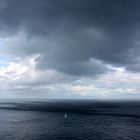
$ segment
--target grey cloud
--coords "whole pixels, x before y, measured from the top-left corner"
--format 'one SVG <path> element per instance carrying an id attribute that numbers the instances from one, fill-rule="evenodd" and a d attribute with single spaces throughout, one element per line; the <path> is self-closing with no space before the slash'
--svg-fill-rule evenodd
<path id="1" fill-rule="evenodd" d="M 105 64 L 110 64 L 116 66 L 125 66 L 128 70 L 139 71 L 140 67 L 138 62 L 136 61 L 139 56 L 139 44 L 138 44 L 140 33 L 140 8 L 139 10 L 140 2 L 137 0 L 133 1 L 129 0 L 82 0 L 30 0 L 27 1 L 23 0 L 4 0 L 5 4 L 0 10 L 0 24 L 1 36 L 10 35 L 15 35 L 19 30 L 24 30 L 27 36 L 26 40 L 19 40 L 18 44 L 17 46 L 17 41 L 13 42 L 14 50 L 8 48 L 10 52 L 16 55 L 22 54 L 25 55 L 29 55 L 39 53 L 44 57 L 39 60 L 38 68 L 42 69 L 51 68 L 64 73 L 72 75 L 94 75 L 103 73 L 107 71 L 107 68 Z M 89 60 L 90 58 L 98 60 L 99 63 L 91 63 Z"/>
<path id="2" fill-rule="evenodd" d="M 56 68 L 59 72 L 63 72 L 63 73 L 75 76 L 75 75 L 77 76 L 81 76 L 85 75 L 86 76 L 97 75 L 105 73 L 107 70 L 107 66 L 101 62 L 97 60 L 91 60 L 93 61 L 88 60 L 90 61 L 80 62 L 57 62 L 56 64 L 56 61 L 52 61 L 47 63 L 46 61 L 46 64 L 43 60 L 44 64 L 40 63 L 39 66 L 39 68 L 42 68 L 43 70 L 42 66 L 45 67 L 43 66 L 47 67 L 46 66 L 53 69 L 54 68 Z"/>

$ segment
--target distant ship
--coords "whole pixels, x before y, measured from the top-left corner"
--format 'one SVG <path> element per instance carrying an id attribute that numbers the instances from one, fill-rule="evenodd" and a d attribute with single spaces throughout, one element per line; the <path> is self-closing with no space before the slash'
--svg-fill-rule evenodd
<path id="1" fill-rule="evenodd" d="M 65 113 L 64 117 L 66 120 L 67 116 L 67 113 Z"/>

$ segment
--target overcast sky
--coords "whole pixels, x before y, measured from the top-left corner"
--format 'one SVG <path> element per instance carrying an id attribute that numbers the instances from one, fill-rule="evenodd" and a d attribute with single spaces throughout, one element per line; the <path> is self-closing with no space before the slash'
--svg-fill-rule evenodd
<path id="1" fill-rule="evenodd" d="M 0 0 L 0 91 L 0 98 L 52 98 L 82 98 L 105 99 L 136 99 L 140 98 L 140 17 L 140 0 Z"/>

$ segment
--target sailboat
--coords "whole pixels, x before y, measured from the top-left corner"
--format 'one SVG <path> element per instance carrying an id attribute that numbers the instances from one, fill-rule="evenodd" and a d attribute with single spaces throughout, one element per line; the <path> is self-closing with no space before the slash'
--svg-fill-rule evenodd
<path id="1" fill-rule="evenodd" d="M 67 116 L 67 113 L 65 113 L 64 117 L 66 120 Z"/>

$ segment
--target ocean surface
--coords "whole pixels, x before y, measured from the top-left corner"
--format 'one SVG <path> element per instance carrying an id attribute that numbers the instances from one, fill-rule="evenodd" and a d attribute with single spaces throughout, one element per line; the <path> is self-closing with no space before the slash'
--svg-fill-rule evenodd
<path id="1" fill-rule="evenodd" d="M 80 100 L 49 100 L 47 101 L 30 101 L 22 102 L 18 101 L 12 102 L 0 102 L 0 140 L 140 140 L 140 101 L 102 101 Z M 65 112 L 68 115 L 65 119 Z"/>

